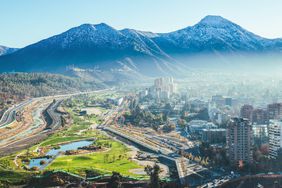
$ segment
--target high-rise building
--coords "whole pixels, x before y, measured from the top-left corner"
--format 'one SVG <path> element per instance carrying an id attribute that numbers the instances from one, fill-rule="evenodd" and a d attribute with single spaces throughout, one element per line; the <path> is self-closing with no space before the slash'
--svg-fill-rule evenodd
<path id="1" fill-rule="evenodd" d="M 254 109 L 252 105 L 250 105 L 246 104 L 242 106 L 240 110 L 240 117 L 248 119 L 251 123 L 252 121 L 252 114 Z"/>
<path id="2" fill-rule="evenodd" d="M 271 158 L 276 158 L 278 155 L 278 149 L 282 148 L 282 121 L 280 120 L 270 120 L 269 129 L 268 128 L 269 144 L 269 154 Z"/>
<path id="3" fill-rule="evenodd" d="M 268 118 L 267 111 L 263 109 L 255 109 L 254 111 L 253 109 L 252 118 L 252 122 L 259 125 L 268 124 Z"/>
<path id="4" fill-rule="evenodd" d="M 176 85 L 172 77 L 163 77 L 161 78 L 155 79 L 153 89 L 154 87 L 153 92 L 155 92 L 156 93 L 152 95 L 156 97 L 157 98 L 168 99 L 171 95 L 172 94 L 176 92 Z"/>
<path id="5" fill-rule="evenodd" d="M 245 163 L 251 163 L 253 160 L 253 156 L 252 151 L 253 141 L 252 126 L 249 120 L 244 118 L 231 118 L 231 119 L 228 124 L 227 131 L 227 136 L 226 140 L 227 144 L 228 152 L 229 159 L 232 165 L 241 165 Z"/>
<path id="6" fill-rule="evenodd" d="M 268 118 L 271 119 L 281 119 L 282 117 L 282 103 L 272 103 L 274 104 L 270 104 L 267 106 Z"/>

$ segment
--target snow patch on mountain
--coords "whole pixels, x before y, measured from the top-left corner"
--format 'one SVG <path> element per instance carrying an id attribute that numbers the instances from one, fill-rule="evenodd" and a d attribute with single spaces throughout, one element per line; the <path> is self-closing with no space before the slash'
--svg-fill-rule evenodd
<path id="1" fill-rule="evenodd" d="M 10 54 L 18 50 L 17 48 L 10 48 L 5 46 L 1 46 L 0 44 L 0 56 Z"/>

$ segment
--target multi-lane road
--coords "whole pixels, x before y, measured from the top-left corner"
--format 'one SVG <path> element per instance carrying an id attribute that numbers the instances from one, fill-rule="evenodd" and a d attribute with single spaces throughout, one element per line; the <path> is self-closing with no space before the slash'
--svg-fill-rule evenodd
<path id="1" fill-rule="evenodd" d="M 0 128 L 8 125 L 14 121 L 16 117 L 16 113 L 21 110 L 28 105 L 35 101 L 38 101 L 48 99 L 58 99 L 62 98 L 63 99 L 73 96 L 85 94 L 97 93 L 107 91 L 113 90 L 113 88 L 109 88 L 111 89 L 105 89 L 93 91 L 84 92 L 80 92 L 69 94 L 56 95 L 41 97 L 34 98 L 28 99 L 16 105 L 14 105 L 7 110 L 5 111 L 0 120 Z"/>
<path id="2" fill-rule="evenodd" d="M 11 123 L 15 120 L 16 112 L 22 109 L 26 106 L 30 104 L 33 100 L 34 99 L 30 99 L 26 100 L 16 105 L 14 105 L 7 110 L 5 111 L 0 120 L 0 127 L 4 127 L 9 124 Z"/>
<path id="3" fill-rule="evenodd" d="M 49 134 L 58 130 L 61 126 L 61 115 L 57 110 L 58 106 L 63 100 L 72 96 L 84 94 L 98 93 L 113 89 L 105 89 L 88 92 L 80 92 L 72 94 L 61 95 L 42 97 L 29 99 L 11 107 L 5 112 L 0 121 L 0 157 L 29 147 L 35 144 L 48 137 Z M 29 121 L 19 122 L 15 121 L 17 112 L 24 112 L 25 118 L 29 118 Z M 47 115 L 51 120 L 49 123 L 44 119 L 43 114 Z M 10 135 L 12 136 L 8 136 L 7 133 Z"/>

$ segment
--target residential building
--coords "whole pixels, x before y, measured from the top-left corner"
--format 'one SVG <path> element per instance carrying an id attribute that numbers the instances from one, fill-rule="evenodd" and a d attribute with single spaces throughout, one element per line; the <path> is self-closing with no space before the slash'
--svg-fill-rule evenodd
<path id="1" fill-rule="evenodd" d="M 272 103 L 274 104 L 270 104 L 267 106 L 268 118 L 271 119 L 278 119 L 278 120 L 282 118 L 282 103 Z"/>
<path id="2" fill-rule="evenodd" d="M 189 131 L 192 133 L 201 134 L 201 132 L 205 129 L 214 129 L 218 128 L 217 125 L 213 124 L 213 123 L 202 120 L 193 120 L 188 123 Z"/>
<path id="3" fill-rule="evenodd" d="M 240 117 L 248 119 L 251 123 L 252 121 L 252 117 L 253 111 L 254 109 L 252 105 L 251 105 L 246 104 L 242 106 L 240 110 Z"/>
<path id="4" fill-rule="evenodd" d="M 249 120 L 244 118 L 231 118 L 228 124 L 227 129 L 227 136 L 226 140 L 228 151 L 228 153 L 229 159 L 232 165 L 239 166 L 243 165 L 245 163 L 252 163 L 253 159 L 253 152 L 252 154 L 253 148 L 253 139 L 252 126 Z"/>
<path id="5" fill-rule="evenodd" d="M 252 113 L 252 120 L 253 124 L 263 125 L 268 124 L 268 118 L 267 111 L 263 109 L 254 109 Z"/>
<path id="6" fill-rule="evenodd" d="M 226 129 L 218 128 L 214 129 L 203 129 L 202 132 L 202 140 L 203 142 L 207 142 L 211 144 L 222 143 L 226 141 Z"/>
<path id="7" fill-rule="evenodd" d="M 278 152 L 277 152 L 282 146 L 282 121 L 280 120 L 270 120 L 268 132 L 269 138 L 269 156 L 272 158 L 276 158 L 278 156 Z"/>

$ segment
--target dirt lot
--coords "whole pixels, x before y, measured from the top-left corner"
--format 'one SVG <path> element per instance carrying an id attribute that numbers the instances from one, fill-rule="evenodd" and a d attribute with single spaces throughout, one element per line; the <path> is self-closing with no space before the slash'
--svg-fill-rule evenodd
<path id="1" fill-rule="evenodd" d="M 133 160 L 136 161 L 139 165 L 144 166 L 144 167 L 148 165 L 152 166 L 156 163 L 153 161 L 145 160 L 140 160 L 136 159 L 136 156 L 139 150 L 139 149 L 133 146 L 128 146 L 132 151 L 130 152 L 130 156 L 131 154 Z M 160 177 L 163 178 L 168 177 L 169 175 L 169 169 L 166 165 L 159 163 L 157 163 L 160 166 L 161 170 Z M 131 169 L 133 170 L 129 171 L 135 174 L 145 175 L 147 173 L 144 170 L 144 168 L 139 168 L 141 169 Z"/>

